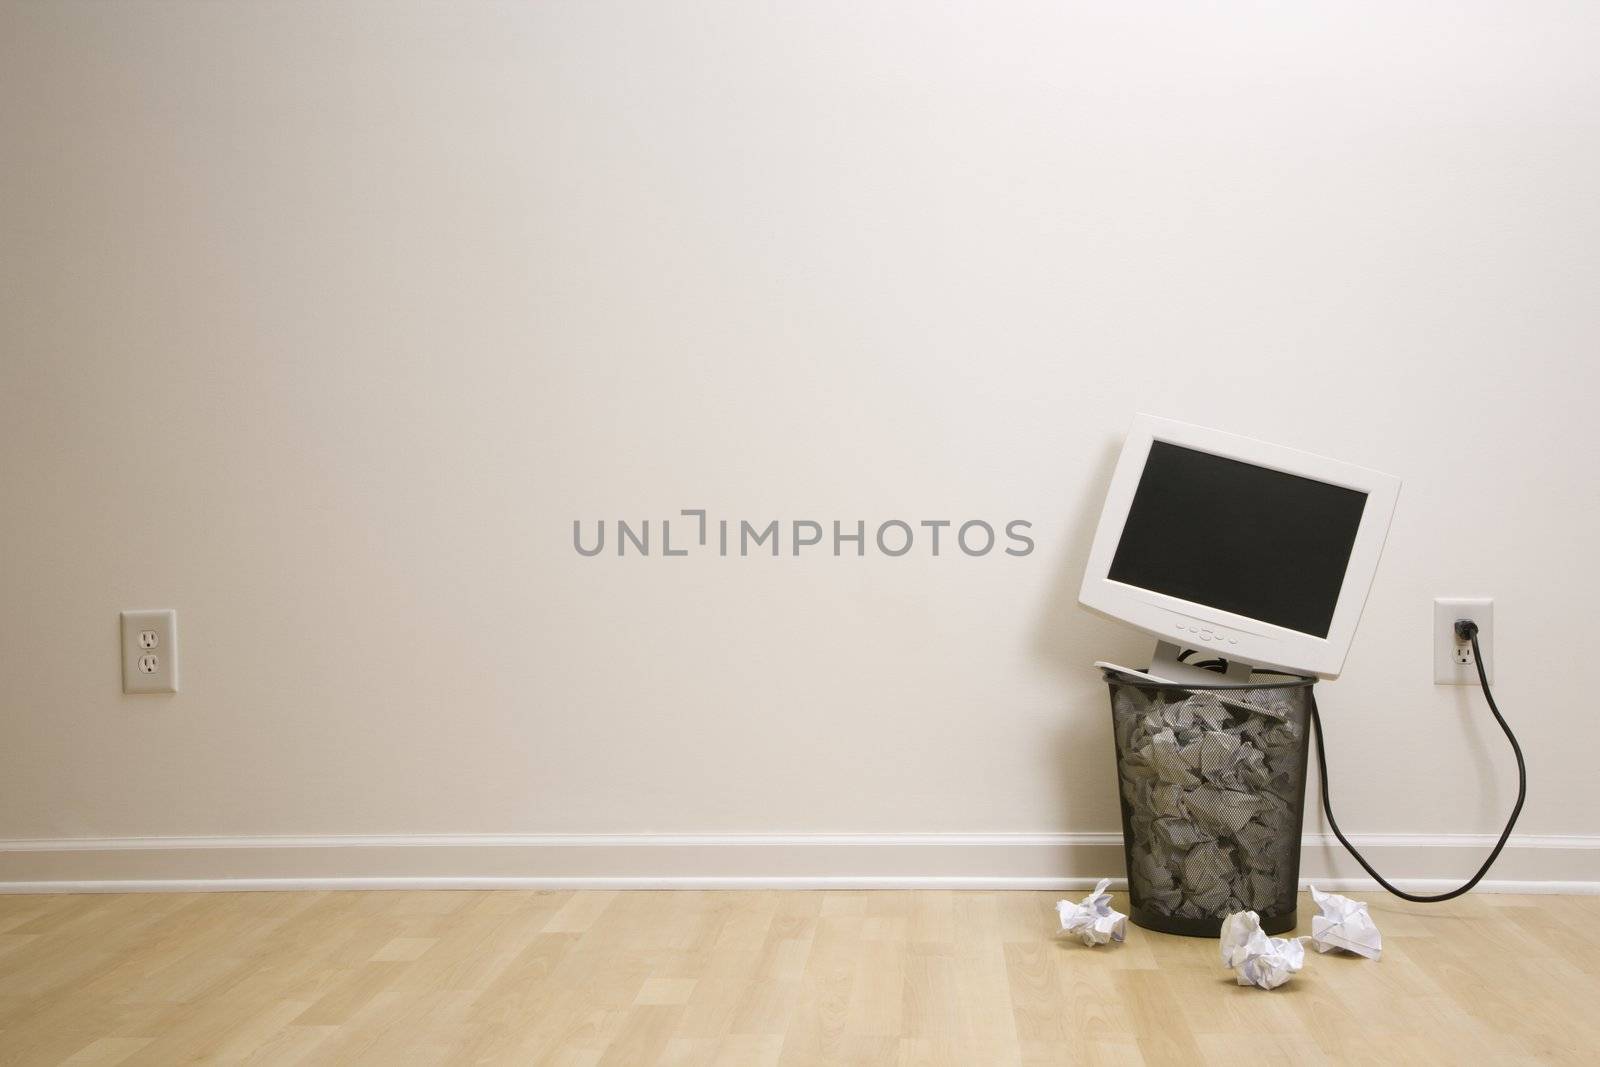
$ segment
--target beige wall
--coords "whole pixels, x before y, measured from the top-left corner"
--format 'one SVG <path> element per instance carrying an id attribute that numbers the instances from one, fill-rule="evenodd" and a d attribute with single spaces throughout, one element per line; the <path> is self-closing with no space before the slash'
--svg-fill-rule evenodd
<path id="1" fill-rule="evenodd" d="M 1600 834 L 1591 776 L 1600 720 L 1579 673 L 1599 591 L 1594 457 L 1600 230 L 1600 13 L 1588 5 L 1172 7 L 1137 16 L 1114 5 L 392 4 L 7 4 L 0 19 L 0 345 L 0 702 L 0 838 L 270 834 L 1116 831 L 1106 701 L 1090 661 L 1139 659 L 1145 639 L 1075 608 L 1075 588 L 1115 447 L 1136 409 L 1213 425 L 1399 473 L 1407 484 L 1345 678 L 1321 689 L 1346 828 L 1371 832 L 1482 833 L 1497 829 L 1515 784 L 1508 753 L 1475 692 L 1431 685 L 1431 597 L 1494 595 L 1501 703 L 1521 731 L 1535 782 L 1523 824 L 1527 834 Z M 1026 558 L 581 559 L 571 548 L 571 520 L 658 518 L 695 506 L 732 519 L 1030 518 L 1038 549 Z M 174 698 L 120 695 L 116 612 L 178 608 L 184 689 Z"/>

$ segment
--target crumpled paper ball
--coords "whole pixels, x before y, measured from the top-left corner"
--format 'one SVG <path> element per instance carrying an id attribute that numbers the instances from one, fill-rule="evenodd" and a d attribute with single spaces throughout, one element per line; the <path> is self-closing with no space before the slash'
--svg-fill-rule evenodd
<path id="1" fill-rule="evenodd" d="M 1062 900 L 1057 905 L 1062 931 L 1077 936 L 1088 946 L 1101 945 L 1113 941 L 1120 942 L 1124 941 L 1127 917 L 1111 908 L 1111 896 L 1108 890 L 1110 879 L 1101 879 L 1091 894 L 1078 903 Z"/>
<path id="2" fill-rule="evenodd" d="M 1323 913 L 1312 918 L 1311 942 L 1318 952 L 1324 953 L 1335 950 L 1343 950 L 1375 960 L 1381 957 L 1381 935 L 1369 914 L 1367 904 L 1337 894 L 1321 892 L 1313 885 L 1310 889 L 1313 900 Z"/>
<path id="3" fill-rule="evenodd" d="M 1300 940 L 1269 937 L 1261 928 L 1258 914 L 1252 910 L 1228 914 L 1222 925 L 1220 939 L 1221 960 L 1225 966 L 1235 971 L 1237 983 L 1242 986 L 1253 985 L 1270 990 L 1286 983 L 1293 974 L 1301 970 L 1304 960 L 1304 947 Z"/>

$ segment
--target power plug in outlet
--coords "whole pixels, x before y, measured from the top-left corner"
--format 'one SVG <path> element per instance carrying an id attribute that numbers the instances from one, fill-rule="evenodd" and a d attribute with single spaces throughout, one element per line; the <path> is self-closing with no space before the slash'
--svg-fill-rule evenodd
<path id="1" fill-rule="evenodd" d="M 169 610 L 129 611 L 121 613 L 123 693 L 177 693 L 177 652 L 175 611 Z"/>
<path id="2" fill-rule="evenodd" d="M 1434 657 L 1435 683 L 1447 685 L 1479 685 L 1479 679 L 1471 643 L 1460 639 L 1455 632 L 1455 621 L 1465 619 L 1477 623 L 1479 647 L 1482 653 L 1485 673 L 1492 685 L 1494 676 L 1493 665 L 1494 632 L 1493 625 L 1493 600 L 1489 598 L 1435 598 L 1434 603 Z"/>

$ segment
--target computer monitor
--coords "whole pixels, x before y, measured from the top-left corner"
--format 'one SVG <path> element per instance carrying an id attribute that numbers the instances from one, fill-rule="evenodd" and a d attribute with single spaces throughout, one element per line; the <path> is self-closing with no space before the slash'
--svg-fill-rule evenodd
<path id="1" fill-rule="evenodd" d="M 1225 659 L 1236 678 L 1252 664 L 1328 678 L 1339 675 L 1374 576 L 1399 491 L 1400 479 L 1372 470 L 1240 436 L 1141 414 L 1128 435 L 1107 495 L 1078 598 L 1084 606 L 1153 634 L 1159 643 L 1149 673 L 1167 681 L 1195 680 L 1195 667 L 1177 661 L 1180 647 L 1199 650 L 1198 660 Z"/>

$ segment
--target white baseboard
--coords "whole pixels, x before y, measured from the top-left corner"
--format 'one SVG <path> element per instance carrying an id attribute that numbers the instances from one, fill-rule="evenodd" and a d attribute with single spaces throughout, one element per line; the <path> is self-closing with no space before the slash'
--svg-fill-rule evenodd
<path id="1" fill-rule="evenodd" d="M 1090 887 L 1099 876 L 1119 879 L 1124 869 L 1120 833 L 1057 833 L 1049 834 L 809 834 L 451 835 L 90 838 L 0 841 L 0 893 L 368 889 L 909 889 L 1073 889 Z M 1513 836 L 1481 892 L 1600 893 L 1600 836 Z M 1496 839 L 1487 835 L 1375 835 L 1353 835 L 1354 844 L 1392 881 L 1414 891 L 1437 892 L 1460 883 L 1475 870 Z M 1305 836 L 1301 878 L 1332 889 L 1367 889 L 1375 885 L 1329 834 Z"/>

